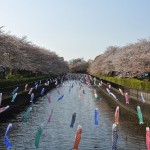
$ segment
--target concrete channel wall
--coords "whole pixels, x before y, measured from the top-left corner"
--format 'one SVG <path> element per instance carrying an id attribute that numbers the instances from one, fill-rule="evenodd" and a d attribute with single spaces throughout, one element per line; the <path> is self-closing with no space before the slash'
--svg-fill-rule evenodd
<path id="1" fill-rule="evenodd" d="M 8 88 L 6 88 L 0 91 L 1 93 L 3 90 L 3 97 L 1 107 L 5 107 L 5 106 L 9 105 L 9 108 L 5 111 L 1 113 L 0 114 L 0 120 L 3 119 L 5 119 L 12 115 L 14 113 L 16 113 L 25 109 L 23 108 L 26 108 L 26 106 L 31 104 L 30 99 L 31 101 L 31 96 L 32 95 L 28 94 L 31 87 L 33 88 L 32 94 L 33 92 L 34 94 L 34 99 L 33 103 L 38 100 L 39 97 L 42 97 L 41 92 L 42 88 L 46 89 L 45 90 L 44 95 L 48 92 L 55 87 L 56 87 L 55 82 L 56 81 L 50 81 L 50 83 L 49 85 L 45 85 L 45 83 L 47 79 L 43 80 L 42 79 L 41 83 L 37 89 L 35 87 L 35 82 L 31 83 L 28 86 L 28 88 L 25 92 L 25 83 L 24 85 L 16 86 Z M 14 102 L 11 102 L 12 98 L 12 92 L 16 87 L 20 87 L 19 88 L 17 92 L 18 94 Z M 58 80 L 58 84 L 60 84 L 60 77 Z"/>
<path id="2" fill-rule="evenodd" d="M 105 96 L 107 101 L 112 105 L 112 107 L 120 106 L 125 113 L 128 111 L 131 115 L 136 116 L 138 119 L 137 114 L 137 106 L 140 106 L 142 114 L 143 114 L 143 118 L 148 122 L 150 122 L 150 93 L 141 91 L 136 89 L 132 89 L 125 87 L 119 85 L 102 79 L 97 78 L 97 83 L 101 81 L 101 80 L 103 81 L 103 85 L 98 88 L 101 94 Z M 111 95 L 107 92 L 106 88 L 109 88 L 109 83 L 111 86 L 110 90 L 117 98 L 117 100 Z M 128 93 L 129 97 L 129 104 L 126 104 L 125 93 Z M 148 96 L 146 97 L 145 98 L 145 102 L 142 101 L 140 93 L 145 93 L 143 94 Z M 123 96 L 119 90 L 119 88 L 123 90 L 124 95 Z"/>

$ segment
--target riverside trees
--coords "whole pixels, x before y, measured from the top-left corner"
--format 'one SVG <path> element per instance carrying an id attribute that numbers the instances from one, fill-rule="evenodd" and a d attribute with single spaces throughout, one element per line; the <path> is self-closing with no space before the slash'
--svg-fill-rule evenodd
<path id="1" fill-rule="evenodd" d="M 89 68 L 89 73 L 92 74 L 107 74 L 111 72 L 117 72 L 115 73 L 119 76 L 117 77 L 137 77 L 145 72 L 150 72 L 150 39 L 143 39 L 141 40 L 137 41 L 139 42 L 133 44 L 129 44 L 125 46 L 121 47 L 112 46 L 108 47 L 104 54 L 102 54 L 96 57 L 94 61 L 91 64 Z"/>
<path id="2" fill-rule="evenodd" d="M 21 38 L 9 34 L 2 31 L 2 28 L 0 28 L 0 66 L 4 68 L 4 75 L 7 76 L 8 74 L 21 73 L 24 75 L 28 75 L 49 74 L 63 74 L 67 72 L 68 71 L 68 67 L 67 62 L 64 61 L 63 57 L 59 57 L 56 53 L 42 47 L 40 47 L 36 45 L 29 42 L 25 36 Z"/>

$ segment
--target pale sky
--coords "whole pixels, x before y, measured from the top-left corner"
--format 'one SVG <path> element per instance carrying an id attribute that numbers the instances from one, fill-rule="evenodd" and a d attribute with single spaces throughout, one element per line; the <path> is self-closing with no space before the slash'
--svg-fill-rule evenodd
<path id="1" fill-rule="evenodd" d="M 127 44 L 136 42 L 142 38 L 150 38 L 150 0 L 0 0 L 0 26 L 5 26 L 3 30 L 12 34 L 20 37 L 27 36 L 29 41 L 39 46 L 44 47 L 51 50 L 56 52 L 60 56 L 64 57 L 65 60 L 68 60 L 76 58 L 93 59 L 98 55 L 104 53 L 107 47 L 112 45 L 115 46 L 123 46 Z"/>

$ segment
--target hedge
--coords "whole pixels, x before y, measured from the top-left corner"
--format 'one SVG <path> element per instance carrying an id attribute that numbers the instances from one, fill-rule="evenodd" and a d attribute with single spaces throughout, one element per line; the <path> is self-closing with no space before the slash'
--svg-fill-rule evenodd
<path id="1" fill-rule="evenodd" d="M 0 80 L 0 88 L 6 88 L 7 87 L 19 85 L 27 83 L 36 81 L 41 80 L 48 78 L 51 78 L 47 76 L 41 76 L 39 77 L 31 77 L 27 78 L 15 79 L 4 79 Z M 53 75 L 52 77 L 54 77 Z"/>
<path id="2" fill-rule="evenodd" d="M 126 78 L 119 78 L 109 77 L 101 75 L 93 74 L 93 76 L 95 76 L 99 78 L 106 79 L 104 80 L 110 81 L 123 86 L 136 89 L 147 91 L 150 91 L 150 82 L 146 82 L 145 80 L 145 82 L 137 79 L 133 79 L 132 77 L 132 79 Z"/>

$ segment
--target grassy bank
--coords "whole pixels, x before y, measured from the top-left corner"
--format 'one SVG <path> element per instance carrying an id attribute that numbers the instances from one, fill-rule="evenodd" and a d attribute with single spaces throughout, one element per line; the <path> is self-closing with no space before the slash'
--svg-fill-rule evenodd
<path id="1" fill-rule="evenodd" d="M 26 78 L 14 79 L 4 79 L 0 80 L 0 88 L 4 88 L 12 86 L 19 85 L 27 83 L 36 81 L 41 80 L 48 78 L 51 78 L 47 76 L 41 76 L 39 77 L 30 77 Z"/>
<path id="2" fill-rule="evenodd" d="M 120 85 L 131 88 L 138 89 L 146 91 L 150 91 L 150 82 L 147 82 L 141 81 L 137 79 L 122 78 L 119 78 L 109 77 L 101 75 L 94 74 L 92 75 L 103 79 L 104 79 L 108 81 L 113 82 Z"/>

